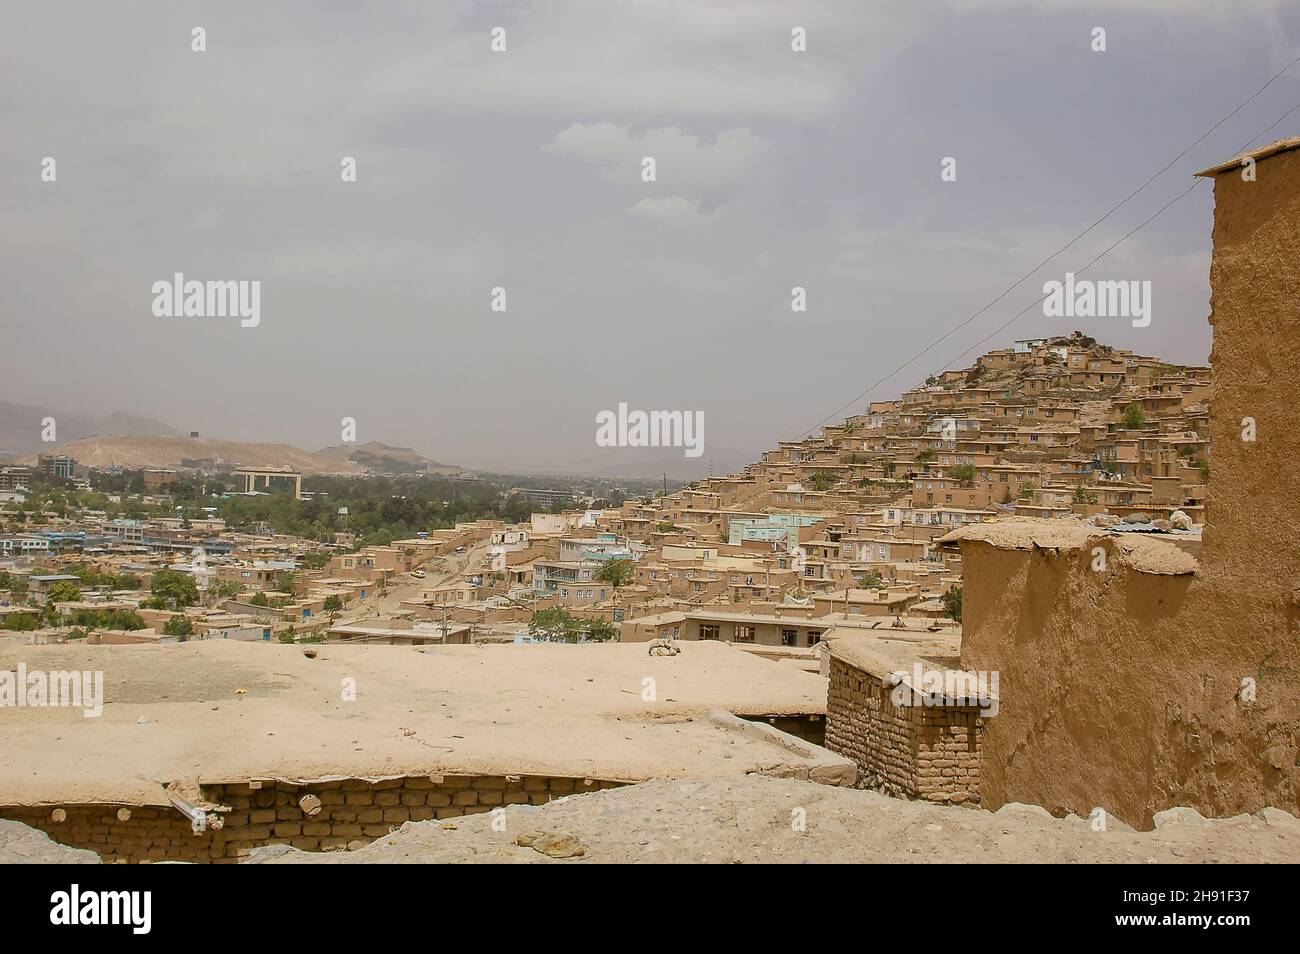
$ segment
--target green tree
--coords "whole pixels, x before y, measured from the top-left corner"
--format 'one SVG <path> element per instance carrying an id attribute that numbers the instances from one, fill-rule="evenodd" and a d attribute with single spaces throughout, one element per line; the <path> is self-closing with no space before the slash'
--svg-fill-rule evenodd
<path id="1" fill-rule="evenodd" d="M 596 574 L 596 580 L 609 583 L 616 589 L 626 584 L 634 577 L 635 569 L 634 562 L 628 559 L 617 559 L 606 562 Z"/>
<path id="2" fill-rule="evenodd" d="M 193 635 L 194 631 L 193 625 L 187 616 L 183 614 L 175 614 L 165 624 L 163 630 L 163 635 L 174 636 L 186 636 Z"/>
<path id="3" fill-rule="evenodd" d="M 1122 429 L 1129 430 L 1135 430 L 1144 428 L 1147 424 L 1147 420 L 1141 406 L 1133 402 L 1126 407 L 1121 419 L 1120 425 Z"/>
<path id="4" fill-rule="evenodd" d="M 238 582 L 231 580 L 224 580 L 218 582 L 210 591 L 217 600 L 223 600 L 232 598 L 238 595 L 242 592 L 243 588 Z"/>
<path id="5" fill-rule="evenodd" d="M 193 577 L 188 574 L 172 570 L 159 570 L 151 577 L 151 592 L 155 600 L 160 602 L 162 608 L 181 609 L 186 606 L 194 605 L 199 602 L 199 593 Z"/>
<path id="6" fill-rule="evenodd" d="M 81 591 L 77 584 L 67 580 L 62 580 L 53 584 L 47 592 L 47 603 L 74 602 L 81 600 Z"/>
<path id="7" fill-rule="evenodd" d="M 18 597 L 26 593 L 28 586 L 26 577 L 18 576 L 12 574 L 7 571 L 0 571 L 0 590 L 9 591 L 13 597 Z"/>
<path id="8" fill-rule="evenodd" d="M 606 620 L 575 617 L 561 607 L 553 607 L 548 609 L 536 611 L 530 621 L 529 632 L 532 637 L 541 641 L 573 643 L 610 641 L 619 639 L 619 628 Z"/>
<path id="9" fill-rule="evenodd" d="M 338 612 L 343 608 L 342 599 L 337 595 L 331 595 L 326 597 L 323 603 L 323 610 L 326 612 Z"/>
<path id="10" fill-rule="evenodd" d="M 873 570 L 869 570 L 858 578 L 858 583 L 861 588 L 875 588 L 883 585 L 883 580 L 879 573 Z"/>
<path id="11" fill-rule="evenodd" d="M 70 622 L 77 627 L 129 631 L 144 629 L 146 624 L 142 617 L 133 610 L 112 609 L 106 610 L 80 609 L 72 613 Z"/>
<path id="12" fill-rule="evenodd" d="M 947 618 L 957 622 L 962 622 L 963 598 L 964 585 L 957 585 L 943 594 L 942 599 L 944 614 Z"/>
<path id="13" fill-rule="evenodd" d="M 972 486 L 977 475 L 977 471 L 974 465 L 970 464 L 959 464 L 948 468 L 947 474 L 960 482 L 961 486 L 968 487 Z"/>
<path id="14" fill-rule="evenodd" d="M 24 612 L 9 614 L 2 628 L 6 630 L 22 632 L 31 631 L 41 628 L 41 614 Z"/>

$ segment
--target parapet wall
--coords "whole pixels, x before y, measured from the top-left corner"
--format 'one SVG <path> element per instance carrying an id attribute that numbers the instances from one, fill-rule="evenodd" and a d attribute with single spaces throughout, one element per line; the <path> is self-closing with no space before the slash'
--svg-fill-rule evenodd
<path id="1" fill-rule="evenodd" d="M 1070 546 L 1007 546 L 974 539 L 962 540 L 966 568 L 962 661 L 964 668 L 1000 672 L 999 711 L 984 724 L 982 779 L 983 805 L 994 809 L 1007 802 L 1037 803 L 1058 816 L 1073 812 L 1085 818 L 1097 806 L 1140 829 L 1150 828 L 1153 814 L 1168 808 L 1189 805 L 1208 817 L 1224 817 L 1272 806 L 1296 812 L 1298 780 L 1297 634 L 1274 604 L 1255 603 L 1199 572 L 1156 572 L 1130 564 L 1112 537 Z M 1093 547 L 1105 552 L 1104 566 Z"/>
<path id="2" fill-rule="evenodd" d="M 278 781 L 224 783 L 201 786 L 203 797 L 217 808 L 210 810 L 208 830 L 196 834 L 188 817 L 173 807 L 84 804 L 29 806 L 0 806 L 0 816 L 43 830 L 58 843 L 97 852 L 105 862 L 174 861 L 236 863 L 258 846 L 284 843 L 308 851 L 342 850 L 360 846 L 385 835 L 406 822 L 450 818 L 489 811 L 510 805 L 543 804 L 555 798 L 624 785 L 621 781 L 546 776 L 468 776 L 434 775 L 371 780 L 350 779 L 297 783 Z"/>
<path id="3" fill-rule="evenodd" d="M 858 787 L 878 790 L 890 795 L 918 798 L 933 802 L 955 804 L 980 803 L 981 743 L 983 724 L 978 707 L 956 706 L 896 705 L 891 699 L 891 686 L 880 678 L 832 655 L 830 665 L 825 745 L 829 749 L 852 760 L 859 767 Z"/>

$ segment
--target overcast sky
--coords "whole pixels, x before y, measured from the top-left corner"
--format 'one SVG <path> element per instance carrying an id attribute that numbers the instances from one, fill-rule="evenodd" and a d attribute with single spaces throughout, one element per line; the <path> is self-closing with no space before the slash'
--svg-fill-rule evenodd
<path id="1" fill-rule="evenodd" d="M 596 458 L 595 413 L 618 407 L 703 411 L 706 447 L 752 454 L 799 435 L 979 308 L 1123 198 L 1300 54 L 1300 3 L 1183 0 L 732 3 L 686 0 L 647 2 L 96 2 L 6 4 L 0 44 L 0 282 L 5 329 L 0 399 L 85 411 L 125 410 L 219 437 L 337 445 L 343 416 L 357 419 L 357 438 L 412 446 L 438 460 L 494 469 L 560 468 Z M 1152 281 L 1152 321 L 1046 319 L 1037 307 L 963 358 L 966 350 L 1191 184 L 1190 173 L 1232 155 L 1300 101 L 1298 65 L 1090 235 L 980 317 L 862 400 L 890 398 L 935 371 L 1017 338 L 1082 329 L 1106 342 L 1192 364 L 1207 362 L 1211 185 L 1205 183 L 1101 261 L 1094 277 Z M 262 320 L 155 318 L 151 285 L 179 271 L 192 280 L 260 280 Z M 1300 134 L 1300 110 L 1264 138 Z M 807 288 L 808 312 L 790 311 L 794 285 Z M 356 157 L 358 181 L 341 182 L 342 157 Z M 57 182 L 41 182 L 42 157 L 56 157 Z M 489 309 L 492 287 L 507 289 L 507 312 Z M 657 182 L 641 181 L 641 157 L 655 157 Z M 206 28 L 207 52 L 191 51 L 191 28 Z M 792 28 L 807 29 L 807 52 L 791 51 Z M 957 159 L 957 181 L 941 182 L 940 161 Z M 507 52 L 491 52 L 492 28 L 505 28 Z M 1096 26 L 1106 28 L 1106 53 L 1090 49 Z"/>

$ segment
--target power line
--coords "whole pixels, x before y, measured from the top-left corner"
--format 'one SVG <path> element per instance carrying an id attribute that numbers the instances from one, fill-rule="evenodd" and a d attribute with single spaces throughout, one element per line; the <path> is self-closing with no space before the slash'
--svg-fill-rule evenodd
<path id="1" fill-rule="evenodd" d="M 1014 282 L 979 310 L 951 328 L 920 351 L 869 386 L 852 399 L 814 425 L 799 433 L 807 434 L 836 418 L 845 410 L 857 404 L 861 399 L 908 366 L 918 360 L 953 334 L 981 316 L 1057 256 L 1072 246 L 1126 204 L 1216 130 L 1262 93 L 1278 78 L 1300 62 L 1300 55 L 1275 74 L 1262 86 L 1185 148 L 1181 152 L 1093 223 Z M 1018 318 L 1030 309 L 1026 308 L 1015 317 Z M 1171 202 L 1157 212 L 1157 216 L 1166 209 Z M 1096 258 L 1089 266 L 1095 264 Z M 1279 119 L 1275 126 L 1283 120 Z M 1131 236 L 1131 232 L 1123 238 Z"/>
<path id="2" fill-rule="evenodd" d="M 1187 190 L 1170 200 L 1150 217 L 1120 238 L 1074 274 L 1081 275 L 1107 254 L 1188 194 L 1206 180 L 1197 178 Z M 1041 304 L 1049 295 L 1044 295 L 988 335 L 976 342 L 946 364 L 945 368 L 955 365 L 971 352 L 1004 330 L 1034 307 Z M 1264 131 L 1252 137 L 1237 150 L 1237 154 L 1244 152 L 1249 146 L 1269 133 L 1300 108 L 1300 103 L 1297 103 Z"/>
<path id="3" fill-rule="evenodd" d="M 1203 180 L 1197 179 L 1182 193 L 1170 200 L 1147 219 L 1110 245 L 1084 266 L 1073 273 L 1077 276 L 1083 274 L 1108 253 L 1151 222 L 1170 207 L 1192 192 Z M 1050 295 L 1049 293 L 1032 302 L 1006 322 L 972 345 L 951 361 L 945 367 L 955 364 L 971 352 L 1000 333 L 1032 309 L 1042 304 Z"/>

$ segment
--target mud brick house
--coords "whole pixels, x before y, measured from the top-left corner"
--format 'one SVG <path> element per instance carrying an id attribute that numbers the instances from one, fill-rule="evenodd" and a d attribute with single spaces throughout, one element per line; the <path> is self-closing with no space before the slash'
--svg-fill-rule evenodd
<path id="1" fill-rule="evenodd" d="M 981 799 L 980 771 L 983 722 L 980 710 L 988 704 L 972 696 L 946 694 L 924 705 L 920 697 L 925 688 L 915 676 L 918 668 L 939 675 L 954 673 L 958 646 L 959 636 L 939 637 L 926 632 L 900 633 L 886 629 L 865 633 L 839 627 L 829 640 L 825 666 L 829 679 L 825 744 L 828 749 L 853 760 L 858 768 L 858 785 L 893 795 L 951 804 L 978 804 Z"/>
<path id="2" fill-rule="evenodd" d="M 994 523 L 960 528 L 947 538 L 960 541 L 965 571 L 963 667 L 1001 671 L 1001 703 L 997 717 L 984 720 L 980 792 L 986 808 L 1017 800 L 1085 815 L 1099 805 L 1139 828 L 1148 826 L 1153 812 L 1188 804 L 1208 816 L 1228 816 L 1272 805 L 1294 813 L 1300 806 L 1300 509 L 1294 395 L 1300 387 L 1300 137 L 1273 144 L 1200 173 L 1214 179 L 1216 203 L 1211 270 L 1213 343 L 1210 431 L 1213 455 L 1200 560 L 1156 543 Z"/>

